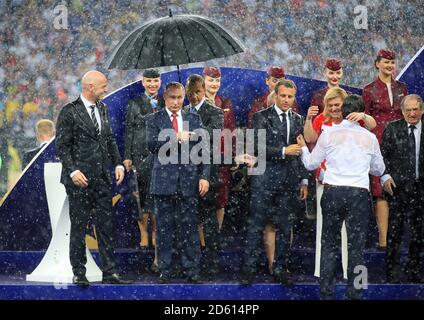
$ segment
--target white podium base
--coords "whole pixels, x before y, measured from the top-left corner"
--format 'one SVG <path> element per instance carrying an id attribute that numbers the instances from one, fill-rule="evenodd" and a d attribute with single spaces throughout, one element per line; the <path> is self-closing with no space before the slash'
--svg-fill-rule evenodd
<path id="1" fill-rule="evenodd" d="M 69 256 L 70 231 L 69 204 L 65 188 L 60 182 L 60 178 L 62 167 L 61 163 L 46 163 L 44 166 L 44 174 L 47 199 L 52 227 L 52 239 L 46 252 L 42 260 L 35 270 L 30 274 L 25 277 L 27 281 L 62 283 L 72 283 L 73 274 Z M 86 248 L 87 261 L 86 266 L 86 276 L 89 282 L 96 282 L 102 280 L 102 272 L 95 262 L 89 250 Z"/>

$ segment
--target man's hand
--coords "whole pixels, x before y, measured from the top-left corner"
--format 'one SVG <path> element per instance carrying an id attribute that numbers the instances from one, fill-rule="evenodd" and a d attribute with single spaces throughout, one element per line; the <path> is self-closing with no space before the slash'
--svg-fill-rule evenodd
<path id="1" fill-rule="evenodd" d="M 385 181 L 383 185 L 383 189 L 392 196 L 393 196 L 393 188 L 395 188 L 397 187 L 393 179 L 391 178 L 389 178 L 389 179 Z"/>
<path id="2" fill-rule="evenodd" d="M 132 164 L 132 160 L 127 159 L 123 161 L 123 163 L 127 172 L 129 172 L 131 169 Z"/>
<path id="3" fill-rule="evenodd" d="M 208 181 L 204 179 L 200 179 L 199 182 L 199 192 L 201 197 L 205 196 L 209 189 L 209 183 Z"/>
<path id="4" fill-rule="evenodd" d="M 257 158 L 248 154 L 241 154 L 237 156 L 234 159 L 237 164 L 237 166 L 238 168 L 239 164 L 244 163 L 249 167 L 253 167 L 257 161 Z"/>
<path id="5" fill-rule="evenodd" d="M 354 122 L 364 121 L 366 116 L 365 113 L 364 113 L 352 112 L 354 113 L 350 113 L 346 118 L 346 120 L 348 120 Z"/>
<path id="6" fill-rule="evenodd" d="M 178 140 L 183 141 L 181 142 L 185 142 L 189 140 L 191 132 L 187 131 L 180 131 L 176 133 Z"/>
<path id="7" fill-rule="evenodd" d="M 319 111 L 319 107 L 317 106 L 313 106 L 309 107 L 307 114 L 307 120 L 310 120 L 317 115 L 318 115 Z"/>
<path id="8" fill-rule="evenodd" d="M 298 137 L 297 135 L 297 143 L 301 148 L 307 146 L 306 143 L 306 142 L 302 134 L 301 133 Z"/>
<path id="9" fill-rule="evenodd" d="M 301 153 L 301 147 L 297 144 L 293 144 L 286 147 L 285 148 L 285 155 L 292 156 L 299 156 Z"/>
<path id="10" fill-rule="evenodd" d="M 115 172 L 116 184 L 119 185 L 123 182 L 124 177 L 124 173 L 125 175 L 123 168 L 122 170 L 122 166 L 121 168 L 117 167 L 116 169 L 115 167 Z"/>
<path id="11" fill-rule="evenodd" d="M 300 186 L 299 199 L 302 200 L 306 200 L 306 199 L 308 195 L 308 186 L 306 185 L 302 185 Z"/>
<path id="12" fill-rule="evenodd" d="M 85 176 L 81 171 L 77 170 L 75 174 L 73 175 L 72 180 L 74 184 L 75 185 L 82 188 L 86 188 L 88 185 L 88 180 Z"/>

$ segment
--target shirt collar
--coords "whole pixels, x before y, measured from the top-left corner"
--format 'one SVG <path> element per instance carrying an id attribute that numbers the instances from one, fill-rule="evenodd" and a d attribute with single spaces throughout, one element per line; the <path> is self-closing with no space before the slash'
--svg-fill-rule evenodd
<path id="1" fill-rule="evenodd" d="M 274 108 L 276 111 L 278 115 L 279 116 L 284 113 L 286 113 L 287 117 L 288 115 L 289 117 L 290 113 L 291 108 L 290 108 L 285 112 L 280 109 L 276 104 L 274 104 Z"/>
<path id="2" fill-rule="evenodd" d="M 168 113 L 169 117 L 172 117 L 172 113 L 167 107 L 165 108 L 167 113 Z M 181 109 L 177 112 L 177 116 L 180 117 L 182 116 Z"/>
<path id="3" fill-rule="evenodd" d="M 89 109 L 90 106 L 95 105 L 95 102 L 92 102 L 87 99 L 81 94 L 80 97 L 83 103 L 87 110 L 88 109 Z"/>
<path id="4" fill-rule="evenodd" d="M 420 120 L 417 124 L 413 125 L 415 126 L 417 130 L 420 130 L 422 125 L 422 121 Z M 407 123 L 408 129 L 410 128 L 411 124 Z"/>
<path id="5" fill-rule="evenodd" d="M 199 111 L 200 107 L 202 106 L 206 99 L 206 97 L 204 97 L 197 105 L 193 106 L 190 104 L 191 109 L 192 108 L 194 107 L 196 110 L 197 111 Z"/>

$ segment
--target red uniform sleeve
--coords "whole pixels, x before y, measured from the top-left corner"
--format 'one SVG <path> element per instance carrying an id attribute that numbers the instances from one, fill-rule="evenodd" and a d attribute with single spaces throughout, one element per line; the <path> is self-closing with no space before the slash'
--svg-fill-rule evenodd
<path id="1" fill-rule="evenodd" d="M 323 113 L 322 113 L 315 117 L 315 118 L 312 123 L 312 127 L 317 134 L 320 135 L 322 126 L 325 120 L 325 117 Z"/>

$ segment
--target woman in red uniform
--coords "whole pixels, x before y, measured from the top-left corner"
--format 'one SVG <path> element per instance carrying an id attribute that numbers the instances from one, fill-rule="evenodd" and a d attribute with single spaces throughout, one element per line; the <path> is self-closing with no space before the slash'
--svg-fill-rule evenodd
<path id="1" fill-rule="evenodd" d="M 381 49 L 378 53 L 375 62 L 375 66 L 378 71 L 378 75 L 377 79 L 364 87 L 363 92 L 363 97 L 365 108 L 365 112 L 375 118 L 377 125 L 373 131 L 376 135 L 380 143 L 384 129 L 389 122 L 402 118 L 400 103 L 404 96 L 408 95 L 406 84 L 395 80 L 394 75 L 396 67 L 395 58 L 395 52 L 389 49 Z M 372 191 L 373 195 L 376 199 L 375 207 L 377 223 L 379 231 L 379 244 L 380 248 L 386 248 L 387 244 L 388 217 L 389 211 L 388 203 L 383 197 L 380 181 L 379 177 L 372 177 Z"/>
<path id="2" fill-rule="evenodd" d="M 318 106 L 318 113 L 322 113 L 324 108 L 324 97 L 328 90 L 331 88 L 340 86 L 340 82 L 343 77 L 342 61 L 334 58 L 326 59 L 324 74 L 327 81 L 327 85 L 323 88 L 314 92 L 311 101 L 310 106 Z"/>
<path id="3" fill-rule="evenodd" d="M 220 88 L 221 82 L 221 73 L 219 67 L 204 67 L 203 73 L 205 80 L 206 98 L 212 103 L 224 111 L 224 129 L 229 129 L 231 132 L 235 130 L 235 117 L 231 101 L 227 98 L 223 98 L 217 94 Z M 230 170 L 230 165 L 223 164 L 219 169 L 219 184 L 217 192 L 217 201 L 216 205 L 217 211 L 217 217 L 219 225 L 219 229 L 221 229 L 225 212 L 225 208 L 228 203 L 229 195 L 231 171 Z M 232 149 L 228 150 L 224 149 L 224 138 L 222 138 L 221 154 L 224 155 L 229 152 L 232 157 Z"/>

